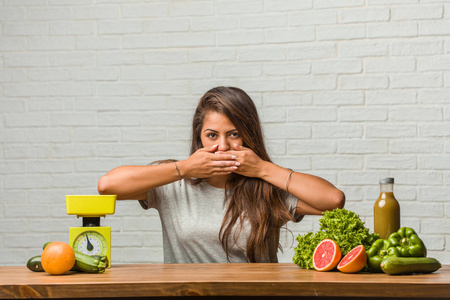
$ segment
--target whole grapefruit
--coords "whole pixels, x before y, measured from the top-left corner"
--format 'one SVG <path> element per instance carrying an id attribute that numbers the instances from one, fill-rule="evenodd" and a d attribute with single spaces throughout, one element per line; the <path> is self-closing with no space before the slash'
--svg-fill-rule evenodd
<path id="1" fill-rule="evenodd" d="M 62 242 L 52 242 L 46 246 L 41 255 L 41 263 L 43 268 L 48 274 L 55 275 L 60 275 L 64 274 L 70 270 L 74 266 L 75 262 L 75 255 L 74 251 L 70 245 L 66 243 Z"/>

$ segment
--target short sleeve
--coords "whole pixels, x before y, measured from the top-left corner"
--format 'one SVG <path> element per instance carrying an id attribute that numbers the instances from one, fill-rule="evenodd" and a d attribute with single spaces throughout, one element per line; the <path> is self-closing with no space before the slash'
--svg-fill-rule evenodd
<path id="1" fill-rule="evenodd" d="M 151 208 L 157 208 L 160 201 L 160 193 L 159 189 L 161 188 L 154 188 L 156 189 L 149 190 L 146 194 L 147 196 L 145 200 L 138 200 L 140 204 L 143 209 L 147 210 Z"/>
<path id="2" fill-rule="evenodd" d="M 138 200 L 140 204 L 143 209 L 147 210 L 150 208 L 155 208 L 157 209 L 158 204 L 160 201 L 161 191 L 164 186 L 163 186 L 147 191 L 145 200 Z M 165 163 L 161 161 L 156 161 L 148 164 L 149 165 L 153 165 Z"/>
<path id="3" fill-rule="evenodd" d="M 296 212 L 297 208 L 298 200 L 295 196 L 289 193 L 286 199 L 286 203 L 287 207 L 291 214 L 294 218 L 295 222 L 299 222 L 303 219 L 304 215 L 297 214 Z"/>

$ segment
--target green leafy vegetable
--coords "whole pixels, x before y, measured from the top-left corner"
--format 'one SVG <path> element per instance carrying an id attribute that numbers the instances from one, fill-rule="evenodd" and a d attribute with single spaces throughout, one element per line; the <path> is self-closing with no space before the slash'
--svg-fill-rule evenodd
<path id="1" fill-rule="evenodd" d="M 345 209 L 335 209 L 332 211 L 327 211 L 323 213 L 323 217 L 319 220 L 320 226 L 320 231 L 316 233 L 310 232 L 304 235 L 300 235 L 295 239 L 299 242 L 295 249 L 295 253 L 292 261 L 303 269 L 313 269 L 312 256 L 317 245 L 324 239 L 328 238 L 334 240 L 339 246 L 341 250 L 342 256 L 344 256 L 355 247 L 362 244 L 367 251 L 374 241 L 379 239 L 379 235 L 375 233 L 369 234 L 369 229 L 365 227 L 365 223 L 361 221 L 358 214 Z"/>

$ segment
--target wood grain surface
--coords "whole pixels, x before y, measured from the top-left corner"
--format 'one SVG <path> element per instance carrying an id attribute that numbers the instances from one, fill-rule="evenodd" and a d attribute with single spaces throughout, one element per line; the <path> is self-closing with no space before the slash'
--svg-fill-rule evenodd
<path id="1" fill-rule="evenodd" d="M 293 264 L 139 264 L 123 265 L 114 265 L 103 274 L 91 274 L 72 272 L 65 275 L 58 276 L 32 272 L 25 267 L 0 267 L 0 299 L 35 298 L 114 298 L 191 296 L 279 296 L 314 297 L 355 297 L 420 298 L 450 298 L 450 266 L 445 266 L 435 273 L 429 274 L 395 276 L 368 273 L 346 274 L 337 271 L 331 272 L 319 272 L 312 270 L 304 270 Z"/>

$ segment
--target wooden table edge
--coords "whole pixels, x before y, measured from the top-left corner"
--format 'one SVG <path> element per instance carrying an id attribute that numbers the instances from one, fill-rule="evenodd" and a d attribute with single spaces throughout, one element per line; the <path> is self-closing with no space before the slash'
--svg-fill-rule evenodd
<path id="1" fill-rule="evenodd" d="M 404 277 L 389 276 L 385 274 L 374 274 L 365 278 L 374 278 L 365 282 L 351 280 L 351 278 L 359 278 L 358 274 L 350 274 L 346 277 L 339 273 L 325 273 L 306 270 L 299 270 L 289 265 L 269 266 L 249 266 L 240 266 L 245 270 L 249 270 L 246 279 L 231 276 L 221 280 L 219 276 L 210 278 L 190 276 L 183 277 L 179 275 L 172 280 L 158 280 L 154 277 L 143 277 L 141 281 L 127 280 L 119 283 L 112 272 L 109 278 L 107 274 L 76 274 L 75 277 L 65 276 L 59 280 L 55 277 L 48 277 L 46 283 L 46 274 L 36 274 L 22 273 L 35 279 L 39 279 L 43 282 L 28 282 L 9 284 L 0 282 L 0 299 L 35 298 L 47 298 L 51 299 L 66 298 L 117 298 L 148 297 L 178 297 L 182 296 L 241 297 L 267 296 L 272 297 L 362 297 L 413 298 L 417 299 L 444 298 L 450 294 L 450 266 L 444 266 L 444 272 L 427 275 L 412 275 Z M 166 275 L 170 275 L 171 270 L 183 269 L 188 271 L 190 266 L 138 265 L 122 265 L 113 270 L 117 272 L 121 270 L 132 273 L 141 270 L 148 270 L 154 267 L 164 271 Z M 255 274 L 265 273 L 270 275 L 272 270 L 285 270 L 289 271 L 287 279 L 277 277 L 280 273 L 274 272 L 272 281 L 269 276 L 265 280 L 254 279 L 249 276 Z M 308 274 L 308 280 L 297 280 L 299 274 Z M 192 266 L 193 269 L 207 270 L 208 266 Z M 320 279 L 327 275 L 330 280 L 315 280 L 316 276 Z M 219 266 L 225 270 L 231 270 L 233 266 Z M 89 283 L 85 282 L 90 278 L 94 281 Z M 416 278 L 427 278 L 423 282 Z M 404 282 L 395 282 L 402 279 Z M 332 280 L 334 276 L 339 279 Z M 113 281 L 108 281 L 113 276 Z"/>

